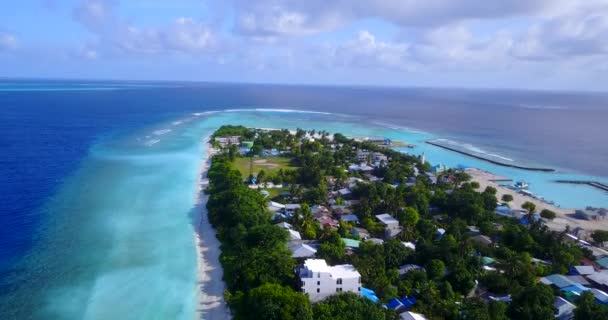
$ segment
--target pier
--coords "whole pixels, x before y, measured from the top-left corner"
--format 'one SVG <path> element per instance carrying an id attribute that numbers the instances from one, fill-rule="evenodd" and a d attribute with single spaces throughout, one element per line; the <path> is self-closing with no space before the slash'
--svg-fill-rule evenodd
<path id="1" fill-rule="evenodd" d="M 554 172 L 556 169 L 549 168 L 528 166 L 526 165 L 504 161 L 497 159 L 491 158 L 488 156 L 463 149 L 433 140 L 430 140 L 425 143 L 458 153 L 491 163 L 498 165 L 520 169 L 525 170 L 533 171 Z"/>
<path id="2" fill-rule="evenodd" d="M 587 185 L 606 191 L 608 191 L 608 186 L 607 184 L 595 181 L 575 180 L 556 180 L 555 182 L 561 183 L 574 184 L 583 184 Z"/>

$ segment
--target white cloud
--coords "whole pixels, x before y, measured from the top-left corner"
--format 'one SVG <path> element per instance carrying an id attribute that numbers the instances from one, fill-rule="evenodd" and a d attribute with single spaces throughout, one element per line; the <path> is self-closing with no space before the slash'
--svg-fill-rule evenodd
<path id="1" fill-rule="evenodd" d="M 12 50 L 17 48 L 18 44 L 17 38 L 13 35 L 9 33 L 4 32 L 0 32 L 0 51 L 8 50 Z"/>
<path id="2" fill-rule="evenodd" d="M 333 66 L 363 68 L 399 71 L 408 71 L 415 68 L 413 61 L 410 60 L 409 45 L 404 43 L 394 43 L 378 40 L 375 35 L 368 31 L 364 30 L 359 32 L 358 37 L 355 39 L 339 45 L 334 48 L 330 49 L 332 58 L 331 62 Z"/>
<path id="3" fill-rule="evenodd" d="M 141 27 L 123 20 L 116 14 L 114 9 L 115 3 L 108 0 L 84 0 L 74 11 L 74 18 L 95 33 L 99 37 L 96 46 L 93 50 L 97 59 L 100 51 L 107 51 L 111 54 L 149 54 L 172 53 L 199 54 L 213 49 L 216 44 L 216 40 L 212 29 L 205 24 L 192 18 L 186 17 L 178 18 L 168 25 L 157 27 Z"/>

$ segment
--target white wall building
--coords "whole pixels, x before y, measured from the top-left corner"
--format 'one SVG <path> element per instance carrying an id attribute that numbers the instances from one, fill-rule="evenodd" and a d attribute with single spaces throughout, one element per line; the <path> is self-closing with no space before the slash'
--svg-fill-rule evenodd
<path id="1" fill-rule="evenodd" d="M 300 269 L 300 278 L 302 282 L 302 289 L 304 293 L 308 294 L 309 298 L 312 302 L 318 302 L 334 294 L 342 292 L 351 292 L 360 294 L 361 286 L 361 275 L 353 266 L 349 264 L 332 266 L 328 266 L 324 259 L 307 259 L 304 264 L 304 267 Z"/>

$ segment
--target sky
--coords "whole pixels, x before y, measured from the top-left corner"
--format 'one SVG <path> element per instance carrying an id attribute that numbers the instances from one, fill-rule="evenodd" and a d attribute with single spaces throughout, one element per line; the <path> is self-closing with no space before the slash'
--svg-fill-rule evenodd
<path id="1" fill-rule="evenodd" d="M 608 91 L 608 0 L 283 0 L 25 0 L 0 3 L 0 77 L 211 81 L 304 84 L 506 88 Z"/>

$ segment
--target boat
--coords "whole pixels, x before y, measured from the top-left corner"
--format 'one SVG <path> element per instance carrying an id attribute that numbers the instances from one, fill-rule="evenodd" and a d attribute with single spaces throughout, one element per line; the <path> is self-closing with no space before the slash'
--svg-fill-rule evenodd
<path id="1" fill-rule="evenodd" d="M 517 181 L 514 185 L 513 183 L 513 188 L 518 189 L 526 189 L 530 186 L 529 185 L 527 182 L 523 181 Z"/>

